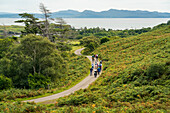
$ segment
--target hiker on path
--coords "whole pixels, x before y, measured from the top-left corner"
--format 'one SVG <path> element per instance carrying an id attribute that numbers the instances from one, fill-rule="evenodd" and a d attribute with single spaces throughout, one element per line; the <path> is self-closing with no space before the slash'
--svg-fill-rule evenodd
<path id="1" fill-rule="evenodd" d="M 90 76 L 92 76 L 93 68 L 91 66 L 90 71 Z"/>
<path id="2" fill-rule="evenodd" d="M 97 70 L 98 66 L 98 63 L 96 61 L 95 63 L 95 67 Z"/>
<path id="3" fill-rule="evenodd" d="M 95 55 L 92 55 L 92 63 L 94 60 Z"/>
<path id="4" fill-rule="evenodd" d="M 99 67 L 101 71 L 102 69 L 102 64 L 99 64 Z"/>
<path id="5" fill-rule="evenodd" d="M 102 60 L 101 59 L 100 64 L 102 64 Z"/>
<path id="6" fill-rule="evenodd" d="M 97 70 L 94 70 L 94 76 L 96 79 L 97 75 Z"/>
<path id="7" fill-rule="evenodd" d="M 98 61 L 98 54 L 96 54 L 96 61 Z"/>
<path id="8" fill-rule="evenodd" d="M 99 75 L 101 70 L 98 66 L 97 73 L 98 71 L 98 75 Z"/>
<path id="9" fill-rule="evenodd" d="M 94 68 L 94 64 L 92 62 L 92 68 Z"/>

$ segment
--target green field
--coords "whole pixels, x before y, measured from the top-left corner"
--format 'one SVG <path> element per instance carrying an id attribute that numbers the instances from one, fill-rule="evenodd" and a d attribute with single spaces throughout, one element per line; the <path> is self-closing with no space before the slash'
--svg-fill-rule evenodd
<path id="1" fill-rule="evenodd" d="M 12 35 L 16 34 L 21 33 L 22 30 L 24 30 L 24 26 L 19 26 L 15 25 L 7 26 L 6 25 L 4 26 L 0 25 L 0 36 L 2 36 L 4 32 L 4 30 L 9 34 L 7 35 Z"/>

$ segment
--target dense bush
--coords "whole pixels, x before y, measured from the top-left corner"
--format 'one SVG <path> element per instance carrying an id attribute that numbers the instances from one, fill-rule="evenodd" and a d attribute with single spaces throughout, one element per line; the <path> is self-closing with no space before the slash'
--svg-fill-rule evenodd
<path id="1" fill-rule="evenodd" d="M 170 25 L 170 19 L 167 23 L 167 25 Z"/>
<path id="2" fill-rule="evenodd" d="M 80 44 L 85 46 L 86 47 L 91 43 L 89 42 L 93 42 L 95 45 L 95 47 L 98 47 L 100 43 L 99 39 L 93 36 L 87 36 L 89 37 L 84 37 L 80 40 Z"/>
<path id="3" fill-rule="evenodd" d="M 165 64 L 155 63 L 156 64 L 151 64 L 147 70 L 146 71 L 146 76 L 148 76 L 150 80 L 154 80 L 160 78 L 162 78 L 160 77 L 164 74 L 167 75 L 168 68 Z"/>
<path id="4" fill-rule="evenodd" d="M 19 102 L 13 103 L 5 103 L 1 102 L 0 105 L 0 112 L 5 113 L 36 113 L 34 112 L 38 113 L 36 112 L 41 113 L 44 111 L 46 111 L 47 108 L 45 106 L 41 105 L 37 105 L 34 103 L 23 103 Z"/>
<path id="5" fill-rule="evenodd" d="M 57 83 L 56 82 L 54 86 L 61 87 L 65 86 L 63 87 L 65 87 L 70 85 L 75 82 L 80 80 L 88 75 L 89 70 L 90 62 L 86 57 L 82 56 L 73 56 L 71 57 L 70 57 L 67 59 L 68 63 L 67 61 L 68 65 L 68 69 L 66 75 L 62 78 L 61 78 L 57 80 L 61 82 Z"/>
<path id="6" fill-rule="evenodd" d="M 85 46 L 86 48 L 84 50 L 83 54 L 88 54 L 98 47 L 100 43 L 100 40 L 97 38 L 93 36 L 87 36 L 89 37 L 84 37 L 80 40 L 80 44 Z"/>
<path id="7" fill-rule="evenodd" d="M 30 74 L 28 76 L 28 83 L 30 88 L 33 89 L 46 88 L 48 88 L 48 86 L 51 82 L 50 78 L 48 77 L 46 77 L 43 75 L 35 73 L 34 75 Z"/>
<path id="8" fill-rule="evenodd" d="M 102 37 L 100 40 L 100 42 L 101 44 L 106 42 L 110 40 L 110 38 L 106 37 Z"/>
<path id="9" fill-rule="evenodd" d="M 72 46 L 63 42 L 57 42 L 56 48 L 61 51 L 69 51 L 73 48 L 70 47 Z"/>
<path id="10" fill-rule="evenodd" d="M 37 90 L 25 89 L 19 89 L 11 88 L 13 89 L 3 90 L 0 92 L 0 101 L 6 101 L 4 102 L 11 100 L 16 100 L 18 98 L 24 98 L 33 97 L 49 93 L 52 93 L 50 94 L 54 93 L 55 89 L 46 90 L 46 89 L 41 88 Z"/>
<path id="11" fill-rule="evenodd" d="M 14 41 L 12 40 L 14 39 L 6 38 L 4 39 L 0 39 L 0 58 L 4 57 L 5 55 L 4 56 L 5 52 L 7 52 L 12 46 Z"/>
<path id="12" fill-rule="evenodd" d="M 0 75 L 0 90 L 8 89 L 12 87 L 12 80 L 9 78 L 3 75 Z"/>

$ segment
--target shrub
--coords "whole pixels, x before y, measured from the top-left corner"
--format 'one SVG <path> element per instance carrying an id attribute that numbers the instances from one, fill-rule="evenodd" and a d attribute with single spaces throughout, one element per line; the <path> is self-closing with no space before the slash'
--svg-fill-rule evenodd
<path id="1" fill-rule="evenodd" d="M 43 105 L 38 105 L 32 102 L 33 103 L 23 103 L 19 102 L 11 103 L 5 103 L 1 102 L 0 105 L 0 112 L 3 113 L 43 113 L 43 111 L 45 112 L 47 108 Z"/>
<path id="2" fill-rule="evenodd" d="M 61 51 L 70 51 L 72 49 L 71 45 L 61 42 L 58 42 L 56 46 L 57 49 Z"/>
<path id="3" fill-rule="evenodd" d="M 101 44 L 106 42 L 111 40 L 109 39 L 111 38 L 106 37 L 102 37 L 100 40 L 100 42 Z"/>
<path id="4" fill-rule="evenodd" d="M 101 41 L 97 38 L 93 36 L 87 36 L 89 37 L 84 37 L 80 40 L 80 44 L 86 46 L 84 47 L 89 47 L 87 46 L 91 43 L 89 42 L 93 42 L 96 48 L 97 47 L 98 47 L 100 42 Z"/>
<path id="5" fill-rule="evenodd" d="M 151 64 L 150 66 L 146 71 L 146 75 L 152 79 L 158 79 L 159 78 L 165 73 L 166 69 L 164 64 L 163 64 L 153 63 L 155 64 Z"/>
<path id="6" fill-rule="evenodd" d="M 11 88 L 12 86 L 12 80 L 9 78 L 3 75 L 0 75 L 0 90 L 7 89 Z"/>
<path id="7" fill-rule="evenodd" d="M 44 75 L 35 73 L 34 75 L 30 74 L 28 76 L 28 83 L 30 88 L 33 89 L 43 88 L 47 88 L 47 87 L 50 82 L 50 78 L 45 76 Z"/>
<path id="8" fill-rule="evenodd" d="M 95 48 L 95 43 L 91 42 L 90 43 L 87 47 L 91 50 L 94 50 Z"/>
<path id="9" fill-rule="evenodd" d="M 13 43 L 13 39 L 7 38 L 0 40 L 0 58 L 4 57 L 4 52 L 6 52 L 12 47 Z"/>

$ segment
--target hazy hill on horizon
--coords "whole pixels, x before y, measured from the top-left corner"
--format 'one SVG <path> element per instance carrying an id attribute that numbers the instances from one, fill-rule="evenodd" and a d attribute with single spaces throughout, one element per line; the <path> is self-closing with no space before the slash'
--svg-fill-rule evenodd
<path id="1" fill-rule="evenodd" d="M 106 11 L 95 12 L 97 11 L 87 10 L 83 10 L 85 11 L 81 12 L 74 10 L 64 10 L 56 12 L 53 12 L 51 15 L 52 18 L 59 18 L 57 17 L 64 18 L 170 18 L 170 13 L 166 13 L 165 11 L 165 13 L 154 11 L 154 12 L 138 10 L 133 11 L 131 10 L 120 10 L 114 9 L 110 9 Z M 0 18 L 19 18 L 19 13 L 10 13 L 0 12 Z M 35 17 L 42 18 L 42 15 L 38 13 L 34 13 Z"/>

